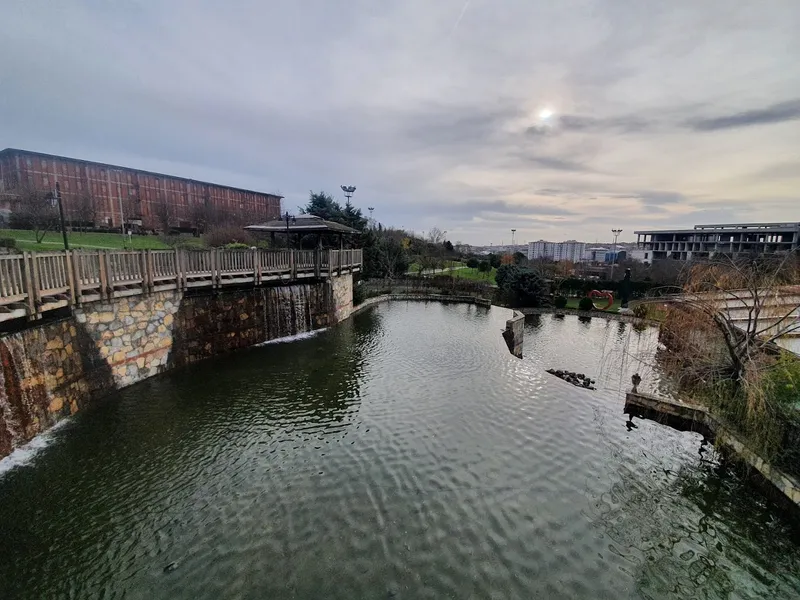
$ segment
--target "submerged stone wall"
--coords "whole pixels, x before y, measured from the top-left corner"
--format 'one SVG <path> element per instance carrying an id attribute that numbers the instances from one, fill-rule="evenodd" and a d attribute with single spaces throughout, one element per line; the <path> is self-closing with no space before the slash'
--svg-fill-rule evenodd
<path id="1" fill-rule="evenodd" d="M 177 291 L 140 295 L 89 304 L 76 308 L 71 316 L 56 322 L 46 322 L 0 338 L 0 459 L 65 417 L 82 409 L 103 396 L 169 369 L 273 339 L 329 326 L 349 316 L 352 311 L 352 275 L 345 275 L 328 281 L 262 288 L 253 288 L 192 295 Z"/>

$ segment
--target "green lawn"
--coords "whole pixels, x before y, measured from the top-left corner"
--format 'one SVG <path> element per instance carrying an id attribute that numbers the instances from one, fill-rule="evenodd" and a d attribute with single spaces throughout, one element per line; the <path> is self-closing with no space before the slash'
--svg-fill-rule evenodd
<path id="1" fill-rule="evenodd" d="M 464 266 L 464 263 L 459 261 L 444 261 L 444 268 L 448 268 L 459 267 Z M 412 262 L 408 268 L 407 273 L 412 274 L 418 274 L 420 266 L 418 262 Z"/>
<path id="2" fill-rule="evenodd" d="M 68 234 L 68 241 L 71 249 L 83 248 L 88 249 L 121 249 L 125 248 L 140 249 L 170 249 L 168 245 L 155 236 L 133 235 L 130 241 L 120 234 L 108 233 L 83 233 L 73 232 Z M 64 250 L 63 239 L 60 232 L 47 232 L 42 242 L 37 244 L 33 231 L 4 229 L 0 231 L 0 238 L 14 238 L 17 242 L 17 248 L 26 251 L 47 251 Z"/>
<path id="3" fill-rule="evenodd" d="M 458 278 L 487 283 L 492 285 L 496 285 L 495 277 L 497 269 L 493 267 L 490 273 L 482 273 L 477 270 L 478 269 L 464 268 L 445 273 L 446 274 Z"/>
<path id="4" fill-rule="evenodd" d="M 580 298 L 568 298 L 566 308 L 578 310 L 579 306 Z M 619 309 L 621 304 L 620 299 L 615 299 L 611 307 L 603 312 L 617 313 Z M 600 307 L 604 306 L 608 302 L 602 298 L 596 298 L 595 301 L 595 305 Z"/>

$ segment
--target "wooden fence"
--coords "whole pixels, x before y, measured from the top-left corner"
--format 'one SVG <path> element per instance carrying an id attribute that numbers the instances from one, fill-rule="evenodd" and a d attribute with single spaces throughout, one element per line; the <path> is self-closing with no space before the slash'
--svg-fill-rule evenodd
<path id="1" fill-rule="evenodd" d="M 204 287 L 217 288 L 228 285 L 259 284 L 271 281 L 291 281 L 306 278 L 324 278 L 361 269 L 362 253 L 361 249 L 345 250 L 282 251 L 213 249 L 205 251 L 175 250 L 109 251 L 72 251 L 25 253 L 17 255 L 0 255 L 0 321 L 21 317 L 40 318 L 43 312 L 80 303 L 167 290 L 179 290 Z"/>

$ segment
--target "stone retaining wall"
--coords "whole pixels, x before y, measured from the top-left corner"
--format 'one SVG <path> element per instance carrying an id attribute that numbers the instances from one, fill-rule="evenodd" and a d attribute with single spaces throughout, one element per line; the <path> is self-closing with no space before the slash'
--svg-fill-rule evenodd
<path id="1" fill-rule="evenodd" d="M 287 286 L 250 288 L 190 295 L 179 290 L 126 297 L 76 307 L 70 317 L 57 321 L 41 322 L 29 328 L 0 338 L 0 459 L 56 423 L 115 390 L 128 386 L 169 369 L 273 339 L 332 325 L 352 313 L 352 275 L 348 274 L 331 280 Z"/>
<path id="2" fill-rule="evenodd" d="M 625 413 L 667 424 L 680 430 L 697 431 L 731 452 L 740 460 L 757 471 L 762 479 L 770 484 L 792 504 L 795 509 L 800 509 L 800 481 L 777 468 L 766 461 L 744 443 L 734 431 L 704 407 L 631 391 L 626 394 Z"/>

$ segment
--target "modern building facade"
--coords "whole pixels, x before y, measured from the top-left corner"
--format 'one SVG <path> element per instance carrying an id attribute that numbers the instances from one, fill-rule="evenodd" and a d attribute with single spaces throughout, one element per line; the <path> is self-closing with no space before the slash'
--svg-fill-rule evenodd
<path id="1" fill-rule="evenodd" d="M 697 225 L 692 229 L 636 231 L 638 248 L 650 254 L 651 260 L 666 259 L 690 260 L 694 258 L 708 258 L 720 253 L 732 255 L 745 254 L 773 254 L 797 250 L 800 243 L 800 222 L 788 223 L 756 223 Z"/>
<path id="2" fill-rule="evenodd" d="M 558 261 L 582 262 L 585 249 L 585 243 L 573 240 L 557 243 L 540 240 L 528 244 L 528 254 L 528 260 L 543 259 Z"/>
<path id="3" fill-rule="evenodd" d="M 0 150 L 0 220 L 8 221 L 14 209 L 29 190 L 44 193 L 53 192 L 58 181 L 67 221 L 77 226 L 119 230 L 123 222 L 127 230 L 162 230 L 166 228 L 187 231 L 202 231 L 210 223 L 224 221 L 266 221 L 279 218 L 281 196 L 130 168 L 16 149 Z"/>

